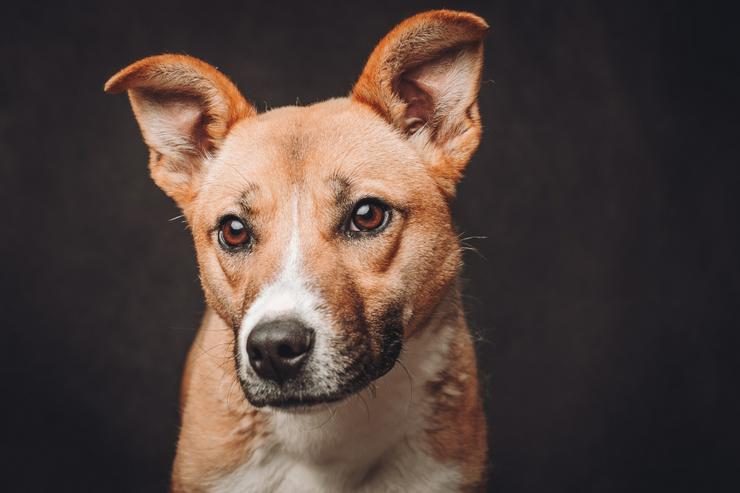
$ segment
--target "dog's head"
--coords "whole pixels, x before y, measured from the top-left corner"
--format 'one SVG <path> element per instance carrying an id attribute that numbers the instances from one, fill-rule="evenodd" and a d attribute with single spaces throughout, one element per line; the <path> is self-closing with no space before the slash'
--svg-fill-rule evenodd
<path id="1" fill-rule="evenodd" d="M 466 164 L 479 142 L 480 126 L 477 99 L 482 63 L 482 40 L 488 25 L 473 14 L 437 10 L 415 16 L 398 25 L 376 46 L 350 96 L 304 107 L 286 107 L 259 114 L 224 75 L 204 62 L 182 55 L 163 55 L 144 59 L 122 70 L 106 83 L 107 92 L 127 91 L 150 154 L 150 169 L 155 182 L 180 205 L 193 232 L 203 287 L 209 304 L 236 331 L 234 351 L 237 372 L 248 400 L 257 406 L 289 407 L 337 400 L 366 386 L 394 366 L 405 339 L 414 336 L 455 282 L 460 263 L 458 240 L 450 219 L 449 201 Z"/>

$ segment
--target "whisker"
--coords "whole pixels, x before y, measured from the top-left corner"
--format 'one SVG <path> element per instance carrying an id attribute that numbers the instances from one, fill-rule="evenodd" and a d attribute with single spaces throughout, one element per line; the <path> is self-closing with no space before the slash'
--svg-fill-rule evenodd
<path id="1" fill-rule="evenodd" d="M 223 343 L 219 343 L 214 345 L 207 349 L 203 348 L 202 346 L 198 346 L 198 347 L 201 351 L 201 353 L 197 355 L 196 359 L 193 361 L 196 361 L 202 357 L 205 356 L 210 356 L 211 351 L 220 347 L 229 346 L 234 343 L 230 342 L 227 342 Z"/>
<path id="2" fill-rule="evenodd" d="M 485 261 L 489 261 L 477 248 L 467 242 L 470 240 L 484 240 L 489 238 L 485 236 L 467 236 L 463 237 L 464 233 L 458 234 L 458 238 L 460 245 L 461 251 L 468 251 L 472 252 L 476 254 Z"/>
<path id="3" fill-rule="evenodd" d="M 336 414 L 336 411 L 330 407 L 327 403 L 324 403 L 324 405 L 329 414 L 329 418 L 323 422 L 318 426 L 314 428 L 311 429 L 313 430 L 317 430 L 328 424 L 328 423 L 332 421 Z"/>
<path id="4" fill-rule="evenodd" d="M 479 239 L 484 240 L 489 238 L 486 236 L 476 236 L 476 235 L 464 237 L 461 236 L 465 233 L 462 233 L 458 235 L 459 240 L 463 242 L 474 239 Z"/>
<path id="5" fill-rule="evenodd" d="M 413 400 L 413 378 L 404 363 L 399 359 L 397 361 L 402 369 L 404 370 L 408 378 L 409 384 L 409 399 L 407 403 L 406 413 L 407 415 L 409 411 Z"/>
<path id="6" fill-rule="evenodd" d="M 225 163 L 229 166 L 240 176 L 244 184 L 246 185 L 250 183 L 246 176 L 242 174 L 242 173 L 237 167 L 230 163 Z"/>
<path id="7" fill-rule="evenodd" d="M 225 365 L 233 362 L 233 359 L 231 355 L 226 355 L 221 363 L 219 363 L 217 367 L 222 370 L 223 370 Z"/>
<path id="8" fill-rule="evenodd" d="M 368 384 L 368 391 L 374 400 L 376 397 L 377 391 L 377 387 L 374 381 L 373 381 Z"/>
<path id="9" fill-rule="evenodd" d="M 366 410 L 367 417 L 368 423 L 370 420 L 370 412 L 369 407 L 365 399 L 363 398 L 361 393 L 357 393 L 356 395 L 357 395 L 363 404 Z"/>
<path id="10" fill-rule="evenodd" d="M 230 404 L 230 397 L 234 387 L 237 383 L 237 379 L 233 379 L 231 383 L 227 392 L 226 401 L 226 405 L 227 411 L 231 412 L 232 410 Z"/>

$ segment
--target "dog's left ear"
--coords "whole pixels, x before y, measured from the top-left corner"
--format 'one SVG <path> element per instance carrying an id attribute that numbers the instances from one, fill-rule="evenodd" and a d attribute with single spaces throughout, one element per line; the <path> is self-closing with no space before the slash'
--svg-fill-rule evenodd
<path id="1" fill-rule="evenodd" d="M 445 192 L 452 196 L 466 164 L 479 144 L 481 129 L 477 100 L 483 60 L 483 39 L 488 29 L 486 22 L 478 16 L 464 12 L 439 10 L 419 14 L 404 21 L 383 38 L 373 51 L 351 94 L 352 99 L 368 105 L 402 133 L 417 147 Z"/>

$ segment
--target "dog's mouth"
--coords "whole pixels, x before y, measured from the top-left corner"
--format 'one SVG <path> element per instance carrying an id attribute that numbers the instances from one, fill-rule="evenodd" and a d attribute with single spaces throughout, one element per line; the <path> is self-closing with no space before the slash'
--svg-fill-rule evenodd
<path id="1" fill-rule="evenodd" d="M 394 367 L 402 350 L 402 338 L 387 339 L 380 356 L 373 361 L 366 358 L 357 358 L 351 367 L 334 371 L 330 378 L 326 378 L 326 371 L 321 372 L 315 371 L 316 363 L 309 364 L 298 378 L 278 384 L 261 379 L 252 374 L 248 374 L 246 379 L 240 377 L 241 387 L 248 401 L 257 408 L 268 407 L 291 412 L 309 412 L 320 406 L 339 402 L 362 391 L 370 386 Z"/>
<path id="2" fill-rule="evenodd" d="M 294 412 L 309 411 L 318 406 L 340 402 L 345 399 L 360 392 L 369 386 L 375 379 L 379 378 L 391 369 L 393 364 L 372 379 L 366 378 L 358 379 L 348 383 L 335 390 L 326 389 L 317 389 L 313 392 L 309 389 L 296 389 L 291 386 L 287 388 L 266 388 L 258 383 L 257 385 L 242 381 L 242 388 L 248 401 L 255 407 L 269 407 Z"/>
<path id="3" fill-rule="evenodd" d="M 262 402 L 252 402 L 252 404 L 258 407 L 269 407 L 294 412 L 310 412 L 323 405 L 340 402 L 346 398 L 351 396 L 364 389 L 366 386 L 355 389 L 348 389 L 344 391 L 335 393 L 311 395 L 296 397 L 289 396 L 270 399 Z"/>

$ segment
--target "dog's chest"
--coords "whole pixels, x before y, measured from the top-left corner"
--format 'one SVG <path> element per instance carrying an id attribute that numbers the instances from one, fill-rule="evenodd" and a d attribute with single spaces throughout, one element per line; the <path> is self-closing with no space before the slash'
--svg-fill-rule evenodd
<path id="1" fill-rule="evenodd" d="M 460 475 L 456 468 L 438 462 L 414 443 L 405 442 L 386 452 L 374 462 L 359 464 L 348 462 L 319 463 L 309 459 L 303 459 L 274 446 L 258 451 L 249 462 L 230 474 L 221 478 L 214 484 L 213 492 L 224 493 L 268 491 L 279 493 L 323 493 L 356 492 L 363 493 L 386 492 L 446 492 L 457 491 L 460 485 Z M 360 449 L 364 444 L 356 444 Z"/>
<path id="2" fill-rule="evenodd" d="M 308 416 L 274 415 L 268 424 L 272 430 L 256 447 L 249 460 L 236 470 L 222 479 L 215 491 L 224 492 L 271 491 L 288 493 L 379 492 L 450 492 L 459 490 L 461 477 L 456 467 L 436 460 L 424 432 L 428 425 L 423 417 L 429 412 L 423 401 L 411 400 L 407 383 L 401 370 L 390 374 L 375 398 L 369 395 L 352 397 L 331 412 Z"/>

